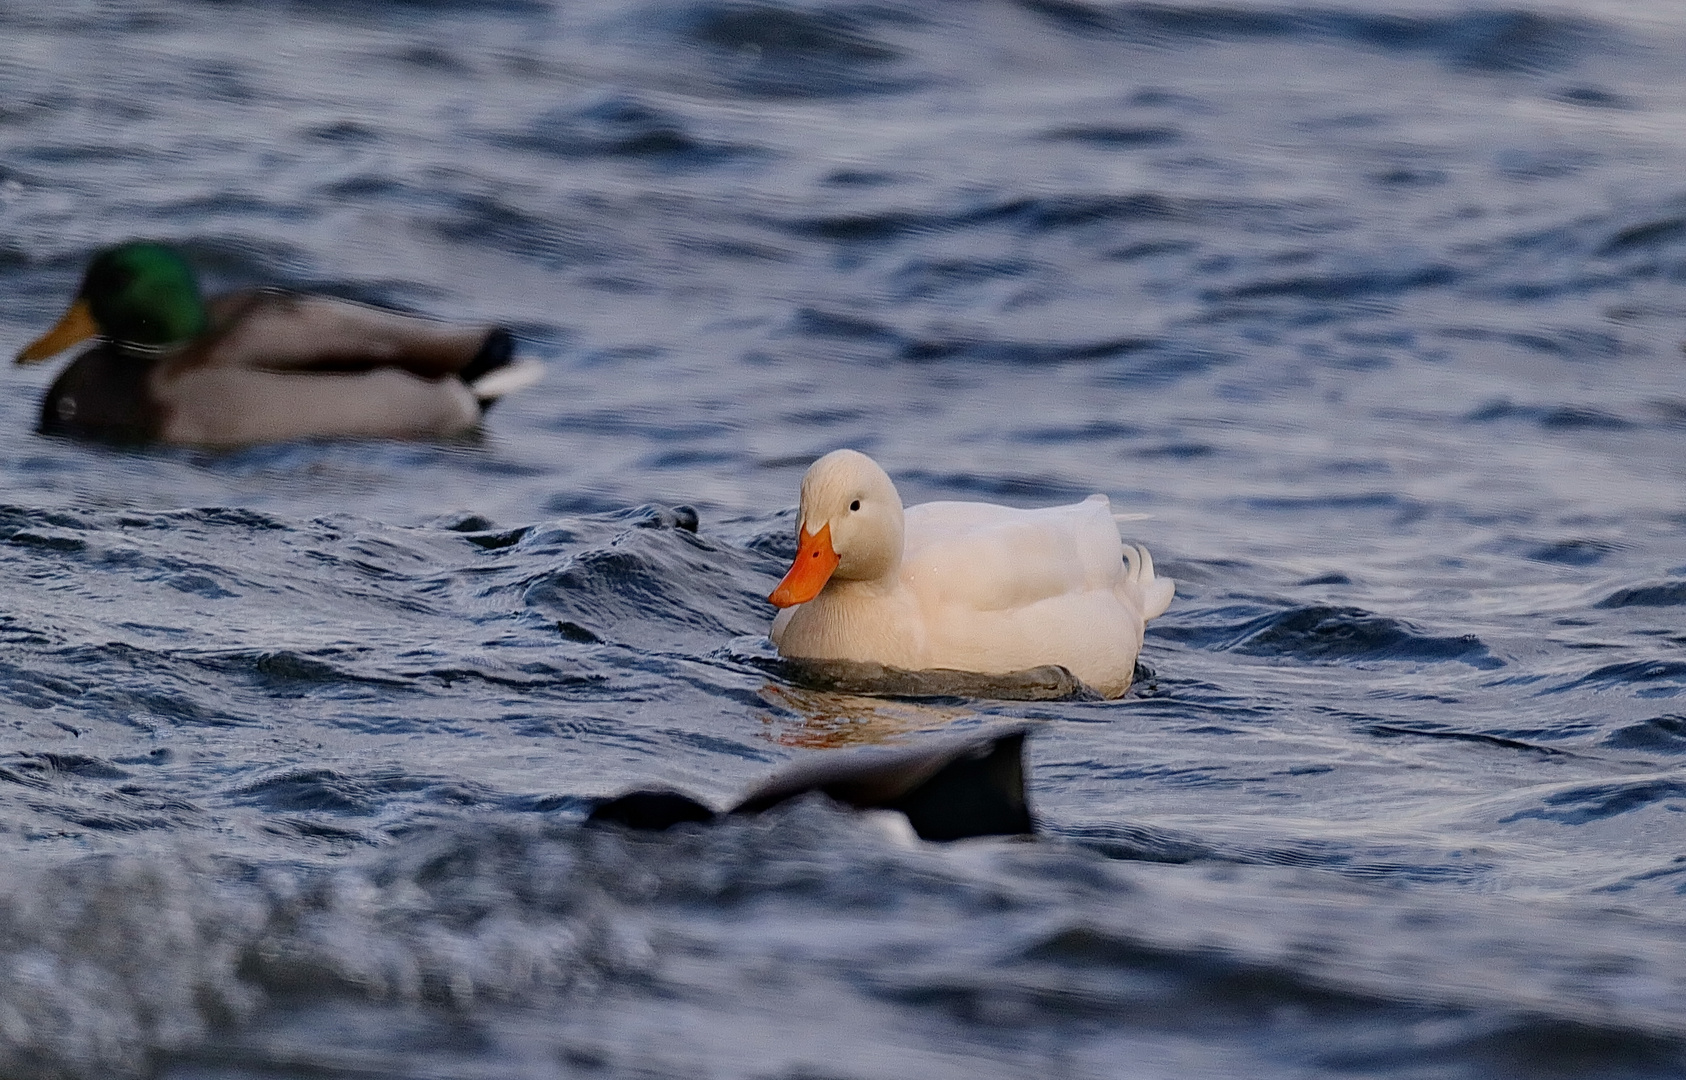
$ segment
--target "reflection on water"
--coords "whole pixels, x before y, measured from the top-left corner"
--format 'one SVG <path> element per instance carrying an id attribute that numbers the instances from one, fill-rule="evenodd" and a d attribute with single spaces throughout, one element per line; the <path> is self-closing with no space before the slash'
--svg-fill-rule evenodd
<path id="1" fill-rule="evenodd" d="M 792 748 L 825 749 L 901 741 L 914 732 L 935 731 L 949 724 L 978 714 L 963 707 L 884 699 L 770 683 L 758 690 L 759 698 L 778 712 L 760 714 L 765 739 Z"/>

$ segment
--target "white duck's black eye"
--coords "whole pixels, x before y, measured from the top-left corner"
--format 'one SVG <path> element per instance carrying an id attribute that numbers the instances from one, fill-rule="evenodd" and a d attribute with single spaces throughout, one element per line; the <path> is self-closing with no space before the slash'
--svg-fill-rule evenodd
<path id="1" fill-rule="evenodd" d="M 858 511 L 860 508 L 860 500 L 856 499 L 851 502 L 849 509 L 852 511 Z"/>

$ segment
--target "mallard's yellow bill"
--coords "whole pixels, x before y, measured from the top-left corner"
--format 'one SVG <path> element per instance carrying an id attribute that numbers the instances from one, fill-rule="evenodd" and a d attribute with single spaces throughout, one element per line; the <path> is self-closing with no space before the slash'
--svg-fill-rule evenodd
<path id="1" fill-rule="evenodd" d="M 46 360 L 70 347 L 100 333 L 86 299 L 77 299 L 58 323 L 49 332 L 28 345 L 16 355 L 15 364 L 26 365 Z"/>

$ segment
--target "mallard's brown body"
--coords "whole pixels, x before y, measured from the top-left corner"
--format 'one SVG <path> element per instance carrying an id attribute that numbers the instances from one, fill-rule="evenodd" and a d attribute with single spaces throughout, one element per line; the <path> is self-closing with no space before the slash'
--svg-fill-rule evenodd
<path id="1" fill-rule="evenodd" d="M 513 344 L 506 330 L 482 327 L 459 327 L 341 300 L 268 291 L 248 291 L 208 301 L 209 330 L 176 349 L 157 353 L 133 352 L 106 341 L 83 353 L 58 376 L 43 401 L 39 429 L 44 433 L 108 441 L 226 447 L 313 437 L 429 438 L 457 436 L 476 427 L 482 410 L 468 383 L 510 362 Z"/>

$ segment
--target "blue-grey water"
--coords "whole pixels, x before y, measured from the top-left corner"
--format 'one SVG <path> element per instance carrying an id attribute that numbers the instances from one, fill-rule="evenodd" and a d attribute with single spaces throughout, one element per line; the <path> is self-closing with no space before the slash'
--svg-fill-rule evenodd
<path id="1" fill-rule="evenodd" d="M 31 434 L 47 370 L 5 368 L 0 441 L 0 1075 L 27 1077 L 806 1077 L 1672 1077 L 1686 1074 L 1686 356 L 1686 10 L 1672 0 L 1092 2 L 1088 0 L 382 0 L 285 2 L 0 3 L 0 352 L 15 352 L 63 309 L 91 249 L 136 235 L 180 242 L 215 288 L 274 283 L 512 327 L 547 378 L 489 413 L 482 437 L 452 444 L 308 443 L 228 453 L 95 448 Z M 1148 677 L 1121 703 L 874 700 L 791 687 L 760 664 L 802 469 L 844 444 L 876 455 L 909 499 L 979 498 L 1030 506 L 1107 492 L 1180 593 L 1146 638 Z M 1043 721 L 1028 750 L 1040 839 L 923 844 L 878 817 L 804 801 L 758 819 L 652 836 L 581 827 L 588 799 L 638 785 L 671 784 L 719 804 L 788 761 L 1008 718 Z"/>

